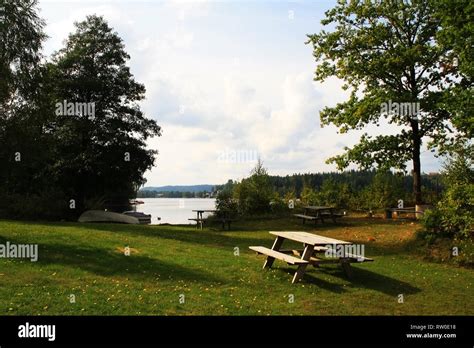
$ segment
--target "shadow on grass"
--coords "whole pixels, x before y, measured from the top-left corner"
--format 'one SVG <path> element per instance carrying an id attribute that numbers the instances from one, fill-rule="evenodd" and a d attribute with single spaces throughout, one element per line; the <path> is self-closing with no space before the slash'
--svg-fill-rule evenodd
<path id="1" fill-rule="evenodd" d="M 318 268 L 308 267 L 301 282 L 305 283 L 312 284 L 324 290 L 340 294 L 346 292 L 350 289 L 363 289 L 374 290 L 396 298 L 400 294 L 408 295 L 417 293 L 422 290 L 406 282 L 370 271 L 356 267 L 352 267 L 353 273 L 353 277 L 350 279 L 346 276 L 339 265 L 324 265 Z M 293 278 L 296 268 L 282 267 L 272 268 L 277 269 L 288 274 L 289 282 Z M 318 272 L 338 278 L 345 282 L 344 286 L 340 281 L 334 282 L 325 280 L 318 276 Z"/>
<path id="2" fill-rule="evenodd" d="M 250 245 L 265 245 L 270 247 L 275 237 L 267 233 L 265 237 L 261 237 L 249 238 L 244 235 L 241 237 L 222 232 L 216 232 L 208 229 L 198 230 L 194 226 L 179 225 L 155 227 L 156 226 L 136 225 L 114 224 L 88 223 L 40 223 L 20 222 L 24 224 L 36 226 L 40 225 L 51 227 L 70 227 L 76 229 L 83 229 L 93 231 L 102 231 L 113 234 L 125 234 L 132 237 L 141 236 L 152 238 L 157 238 L 170 240 L 212 247 L 246 247 Z M 234 234 L 237 231 L 229 231 Z"/>
<path id="3" fill-rule="evenodd" d="M 322 266 L 319 270 L 324 273 L 344 280 L 350 283 L 348 287 L 353 288 L 374 290 L 390 296 L 396 297 L 400 294 L 408 295 L 417 293 L 421 291 L 420 289 L 406 282 L 377 273 L 357 267 L 352 267 L 353 275 L 350 279 L 347 278 L 340 266 L 326 267 Z"/>
<path id="4" fill-rule="evenodd" d="M 108 249 L 85 246 L 81 247 L 72 245 L 48 243 L 39 245 L 37 265 L 60 265 L 74 268 L 93 273 L 102 276 L 124 276 L 134 279 L 160 278 L 161 281 L 170 279 L 174 280 L 197 281 L 201 283 L 222 282 L 223 280 L 208 272 L 186 268 L 176 264 L 143 256 L 131 254 L 130 256 L 126 256 L 122 253 L 118 251 Z M 0 243 L 4 243 L 8 240 L 12 244 L 22 244 L 26 242 L 22 241 L 17 241 L 10 238 L 6 239 L 0 235 Z"/>

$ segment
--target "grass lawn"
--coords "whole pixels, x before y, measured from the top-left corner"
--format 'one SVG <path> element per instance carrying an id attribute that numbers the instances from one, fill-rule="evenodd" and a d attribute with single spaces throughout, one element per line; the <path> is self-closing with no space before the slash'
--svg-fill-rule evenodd
<path id="1" fill-rule="evenodd" d="M 238 222 L 230 232 L 206 228 L 200 231 L 190 226 L 144 226 L 101 224 L 55 223 L 34 223 L 11 221 L 0 221 L 0 243 L 37 243 L 39 247 L 39 261 L 0 258 L 0 313 L 8 315 L 455 315 L 474 315 L 474 270 L 424 260 L 413 234 L 419 226 L 414 223 L 378 219 L 344 218 L 343 222 L 303 226 L 298 220 L 287 219 Z M 354 265 L 354 279 L 348 280 L 338 265 L 324 265 L 317 269 L 309 266 L 302 283 L 290 284 L 295 268 L 277 260 L 271 270 L 262 270 L 264 256 L 257 256 L 247 248 L 251 245 L 271 246 L 273 239 L 268 230 L 304 230 L 331 237 L 365 244 L 365 255 L 375 258 L 374 262 Z M 131 256 L 125 256 L 123 249 L 130 246 Z M 239 248 L 241 256 L 234 256 L 235 247 Z M 399 303 L 399 294 L 403 294 L 404 303 Z M 75 295 L 75 304 L 70 301 L 70 294 Z M 289 295 L 294 295 L 294 303 L 289 303 Z M 184 303 L 180 303 L 180 295 L 184 295 Z"/>

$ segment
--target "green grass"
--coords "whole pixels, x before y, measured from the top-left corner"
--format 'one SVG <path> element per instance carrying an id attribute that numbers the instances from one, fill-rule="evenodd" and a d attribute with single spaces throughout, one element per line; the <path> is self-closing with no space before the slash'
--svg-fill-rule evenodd
<path id="1" fill-rule="evenodd" d="M 330 223 L 304 226 L 294 219 L 258 220 L 237 223 L 231 232 L 205 228 L 202 232 L 189 226 L 141 226 L 102 224 L 53 223 L 32 223 L 0 220 L 0 243 L 39 243 L 39 262 L 14 259 L 0 259 L 0 313 L 10 315 L 378 315 L 474 315 L 474 271 L 448 264 L 428 262 L 421 255 L 419 246 L 414 239 L 417 224 L 377 219 L 345 218 L 344 222 L 336 225 Z M 271 246 L 273 239 L 268 230 L 305 230 L 332 237 L 366 244 L 365 255 L 375 258 L 374 262 L 354 265 L 354 279 L 347 279 L 338 265 L 325 265 L 318 269 L 309 266 L 303 281 L 297 284 L 290 283 L 295 268 L 277 260 L 271 270 L 262 270 L 263 256 L 257 256 L 247 248 L 251 245 Z M 126 246 L 131 247 L 131 256 L 125 256 L 123 251 Z M 185 294 L 185 304 L 179 304 L 180 294 Z M 398 303 L 398 294 L 404 294 L 404 303 Z M 234 256 L 234 247 L 240 248 L 240 256 Z M 76 303 L 69 302 L 71 293 L 75 295 Z M 289 294 L 294 295 L 294 303 L 289 303 Z"/>

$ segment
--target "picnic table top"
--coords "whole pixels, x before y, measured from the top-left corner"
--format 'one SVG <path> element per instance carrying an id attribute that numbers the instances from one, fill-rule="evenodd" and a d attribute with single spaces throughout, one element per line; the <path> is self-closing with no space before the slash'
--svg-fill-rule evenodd
<path id="1" fill-rule="evenodd" d="M 307 209 L 316 210 L 326 210 L 333 209 L 333 207 L 325 206 L 306 206 L 303 208 Z"/>
<path id="2" fill-rule="evenodd" d="M 194 212 L 216 212 L 216 210 L 204 209 L 199 209 L 195 210 L 191 210 Z"/>
<path id="3" fill-rule="evenodd" d="M 270 235 L 271 234 L 288 239 L 303 243 L 308 244 L 315 246 L 317 245 L 338 244 L 353 244 L 350 242 L 344 241 L 322 236 L 306 232 L 296 231 L 270 231 Z"/>

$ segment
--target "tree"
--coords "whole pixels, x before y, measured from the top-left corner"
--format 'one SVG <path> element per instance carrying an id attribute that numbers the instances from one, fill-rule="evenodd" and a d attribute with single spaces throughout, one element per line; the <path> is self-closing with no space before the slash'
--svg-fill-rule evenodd
<path id="1" fill-rule="evenodd" d="M 33 93 L 31 86 L 35 81 L 35 75 L 38 69 L 41 56 L 42 43 L 46 37 L 43 31 L 45 23 L 37 14 L 37 0 L 22 0 L 18 1 L 8 0 L 0 0 L 0 88 L 0 106 L 3 112 L 10 110 L 9 105 L 14 102 L 25 101 L 26 97 L 31 96 Z"/>
<path id="2" fill-rule="evenodd" d="M 274 194 L 267 171 L 264 167 L 262 161 L 259 159 L 255 167 L 252 169 L 250 177 L 242 180 L 241 182 L 234 186 L 234 193 L 233 191 L 234 198 L 238 200 L 239 208 L 240 211 L 245 214 L 258 214 L 270 212 L 270 203 L 274 197 Z"/>
<path id="3" fill-rule="evenodd" d="M 436 0 L 437 15 L 441 22 L 441 30 L 437 33 L 437 38 L 440 44 L 444 46 L 448 53 L 449 61 L 459 69 L 461 76 L 458 84 L 452 88 L 445 91 L 444 103 L 452 116 L 451 121 L 459 131 L 456 135 L 445 142 L 441 148 L 441 152 L 456 157 L 458 152 L 469 146 L 474 135 L 474 85 L 474 3 L 469 0 L 459 0 L 455 1 L 447 0 Z"/>
<path id="4" fill-rule="evenodd" d="M 345 81 L 344 88 L 351 90 L 350 99 L 333 107 L 327 107 L 320 113 L 321 123 L 337 125 L 341 133 L 356 129 L 362 129 L 368 124 L 378 124 L 383 117 L 391 124 L 398 126 L 398 134 L 371 136 L 364 134 L 359 143 L 352 148 L 345 148 L 346 153 L 328 159 L 328 163 L 335 163 L 340 170 L 354 162 L 363 168 L 372 167 L 406 169 L 406 163 L 411 160 L 413 165 L 413 190 L 416 204 L 422 204 L 420 151 L 424 138 L 431 138 L 430 148 L 443 144 L 451 132 L 450 109 L 446 104 L 446 91 L 454 91 L 462 79 L 458 67 L 452 63 L 449 47 L 438 44 L 437 37 L 442 21 L 433 2 L 421 0 L 401 1 L 392 0 L 371 2 L 354 0 L 348 1 L 341 0 L 335 7 L 327 12 L 322 24 L 335 26 L 331 33 L 324 30 L 318 34 L 308 35 L 308 43 L 313 44 L 314 56 L 319 63 L 315 73 L 315 80 L 322 81 L 334 76 Z M 387 109 L 388 104 L 396 107 Z"/>
<path id="5" fill-rule="evenodd" d="M 42 113 L 42 96 L 40 92 L 42 79 L 41 52 L 42 44 L 46 36 L 43 31 L 45 23 L 37 14 L 37 0 L 0 0 L 0 140 L 0 189 L 4 195 L 17 194 L 36 193 L 45 182 L 47 178 L 41 175 L 48 155 L 49 136 L 44 133 L 44 113 Z"/>
<path id="6" fill-rule="evenodd" d="M 474 208 L 474 154 L 471 148 L 471 153 L 458 153 L 449 158 L 444 167 L 444 181 L 446 188 L 443 194 L 442 198 L 434 208 L 426 213 L 422 221 L 425 229 L 424 233 L 428 239 L 433 239 L 439 237 L 445 237 L 470 240 L 474 231 L 474 218 L 473 214 Z M 471 254 L 471 264 L 473 262 Z"/>
<path id="7" fill-rule="evenodd" d="M 76 31 L 70 34 L 65 47 L 55 54 L 52 63 L 48 66 L 54 89 L 54 96 L 56 103 L 55 120 L 51 127 L 57 143 L 56 154 L 57 158 L 52 171 L 59 184 L 77 203 L 78 210 L 84 209 L 87 201 L 102 198 L 110 205 L 126 204 L 144 182 L 143 173 L 154 165 L 156 151 L 147 149 L 145 141 L 150 137 L 161 135 L 161 130 L 154 120 L 146 118 L 137 103 L 144 98 L 145 87 L 135 81 L 126 62 L 130 57 L 126 52 L 121 38 L 111 29 L 103 18 L 95 15 L 87 17 L 85 21 L 75 24 Z"/>

